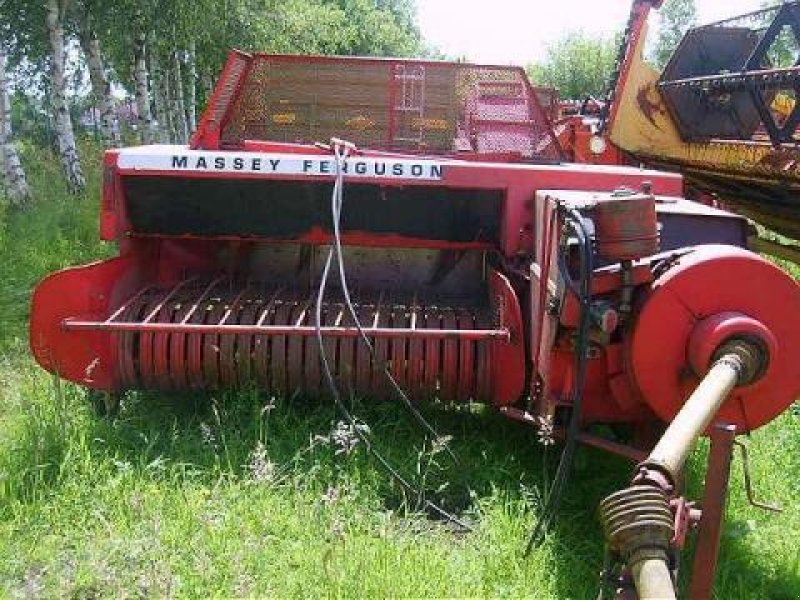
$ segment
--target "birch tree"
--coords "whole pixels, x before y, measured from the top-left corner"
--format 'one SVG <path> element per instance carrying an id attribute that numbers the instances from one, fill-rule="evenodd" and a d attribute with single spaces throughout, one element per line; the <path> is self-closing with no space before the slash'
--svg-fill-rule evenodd
<path id="1" fill-rule="evenodd" d="M 172 52 L 172 111 L 172 118 L 175 128 L 175 138 L 178 143 L 185 144 L 188 140 L 188 130 L 186 117 L 185 98 L 183 88 L 183 79 L 181 63 L 180 52 L 176 50 Z"/>
<path id="2" fill-rule="evenodd" d="M 193 37 L 188 41 L 187 62 L 187 74 L 186 101 L 188 128 L 190 133 L 195 131 L 197 124 L 197 94 L 196 90 L 197 84 L 197 73 L 196 44 Z"/>
<path id="3" fill-rule="evenodd" d="M 65 68 L 70 47 L 80 41 L 100 116 L 100 132 L 110 145 L 116 144 L 111 86 L 126 90 L 135 99 L 141 142 L 164 141 L 163 133 L 171 130 L 171 140 L 185 142 L 191 130 L 231 47 L 254 51 L 298 53 L 400 55 L 416 54 L 423 50 L 415 23 L 414 0 L 205 0 L 0 0 L 0 24 L 11 64 L 30 77 L 24 88 L 31 88 L 42 78 L 47 78 L 52 107 L 56 144 L 70 188 L 77 191 L 84 185 L 68 103 Z"/>
<path id="4" fill-rule="evenodd" d="M 4 45 L 0 41 L 0 161 L 6 193 L 12 205 L 17 206 L 23 205 L 30 199 L 30 193 L 25 175 L 13 139 L 11 117 L 11 98 L 6 70 L 7 59 Z"/>
<path id="5" fill-rule="evenodd" d="M 148 56 L 150 60 L 150 68 L 152 83 L 152 88 L 153 102 L 155 109 L 155 116 L 158 125 L 156 129 L 157 140 L 162 143 L 167 143 L 171 141 L 170 136 L 171 125 L 169 116 L 168 103 L 167 83 L 160 58 L 158 49 L 151 43 L 151 51 Z"/>
<path id="6" fill-rule="evenodd" d="M 81 6 L 79 39 L 87 64 L 97 109 L 100 113 L 99 124 L 99 129 L 102 141 L 106 147 L 116 147 L 120 145 L 119 129 L 115 125 L 116 118 L 114 101 L 111 92 L 111 84 L 107 75 L 99 40 L 93 25 L 93 16 L 91 12 L 91 7 L 85 3 Z"/>
<path id="7" fill-rule="evenodd" d="M 142 144 L 148 144 L 154 142 L 153 119 L 151 109 L 146 56 L 147 34 L 142 23 L 142 19 L 138 18 L 140 25 L 134 43 L 134 70 L 135 92 L 140 137 Z"/>
<path id="8" fill-rule="evenodd" d="M 67 83 L 65 75 L 65 67 L 66 55 L 65 50 L 64 17 L 69 0 L 46 0 L 46 24 L 50 48 L 50 91 L 57 148 L 62 164 L 69 189 L 74 193 L 81 192 L 86 185 L 76 147 L 74 131 L 67 98 Z"/>

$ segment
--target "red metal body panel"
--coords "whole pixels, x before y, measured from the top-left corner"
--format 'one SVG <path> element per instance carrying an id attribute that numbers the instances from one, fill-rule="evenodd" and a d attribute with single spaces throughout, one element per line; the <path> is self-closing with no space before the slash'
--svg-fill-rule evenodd
<path id="1" fill-rule="evenodd" d="M 88 319 L 66 314 L 62 327 L 68 330 L 114 331 L 129 344 L 136 331 L 143 336 L 138 359 L 121 358 L 119 381 L 141 381 L 157 387 L 205 386 L 209 380 L 226 384 L 235 380 L 232 371 L 250 372 L 252 361 L 271 362 L 271 376 L 259 376 L 272 389 L 285 390 L 303 379 L 308 390 L 317 389 L 319 378 L 316 360 L 304 360 L 305 369 L 298 369 L 298 356 L 311 357 L 316 348 L 296 338 L 313 336 L 314 327 L 297 324 L 290 309 L 278 307 L 280 312 L 236 313 L 233 323 L 217 324 L 226 313 L 202 312 L 200 322 L 193 314 L 156 312 L 151 319 L 139 324 L 135 315 L 112 324 L 100 316 Z M 531 340 L 532 368 L 538 375 L 539 397 L 547 399 L 541 408 L 552 413 L 570 393 L 572 349 L 555 341 L 559 327 L 575 327 L 577 308 L 572 295 L 566 294 L 560 317 L 544 316 L 546 299 L 540 298 L 541 286 L 533 285 L 527 334 L 520 316 L 512 318 L 512 329 L 464 328 L 467 319 L 445 312 L 440 318 L 450 324 L 419 329 L 397 326 L 390 317 L 384 327 L 373 327 L 379 361 L 401 354 L 412 357 L 404 370 L 395 362 L 393 373 L 408 384 L 454 398 L 477 388 L 497 405 L 510 405 L 517 399 L 528 368 L 519 344 L 485 346 L 471 341 L 499 336 Z M 488 242 L 465 243 L 368 232 L 344 232 L 342 240 L 345 245 L 499 251 L 505 257 L 531 256 L 531 264 L 549 269 L 551 280 L 556 280 L 556 242 L 561 222 L 552 222 L 553 206 L 535 194 L 537 190 L 567 186 L 575 190 L 611 191 L 622 186 L 637 188 L 647 182 L 660 194 L 677 194 L 683 185 L 679 176 L 622 167 L 494 163 L 427 157 L 415 159 L 436 167 L 441 177 L 434 184 L 450 189 L 493 190 L 502 193 L 501 244 L 496 248 Z M 188 268 L 207 269 L 220 244 L 238 247 L 240 238 L 195 235 L 192 250 L 171 236 L 142 234 L 133 229 L 127 214 L 124 182 L 135 177 L 277 181 L 327 182 L 331 176 L 314 173 L 210 172 L 191 163 L 202 157 L 208 165 L 217 157 L 269 160 L 325 160 L 328 153 L 317 147 L 250 142 L 250 152 L 232 151 L 193 152 L 181 147 L 149 147 L 109 152 L 107 164 L 111 176 L 104 189 L 104 230 L 117 232 L 123 253 L 140 254 L 142 245 L 158 248 L 159 260 L 150 266 L 158 275 L 144 280 L 154 285 L 173 285 Z M 606 348 L 590 364 L 585 421 L 628 421 L 646 419 L 652 414 L 628 376 L 617 345 Z M 430 186 L 432 181 L 409 178 L 389 180 L 375 176 L 360 176 L 358 182 L 398 188 Z M 356 351 L 355 380 L 382 388 L 381 378 Z M 516 290 L 505 280 L 498 306 L 511 306 L 507 314 L 522 315 Z M 330 233 L 314 227 L 290 243 L 324 245 L 331 241 Z M 596 278 L 593 293 L 608 295 L 620 286 L 619 273 Z M 404 155 L 364 150 L 353 160 L 409 159 Z M 358 334 L 353 327 L 326 327 L 326 335 L 352 340 Z M 440 356 L 437 339 L 456 333 L 463 342 L 456 353 L 457 343 L 443 342 Z M 634 284 L 640 285 L 647 280 L 649 269 L 635 269 Z M 187 167 L 171 168 L 173 156 L 188 156 Z M 475 374 L 466 367 L 480 356 Z M 137 376 L 132 360 L 146 368 Z M 257 243 L 280 244 L 286 241 L 263 239 Z M 222 332 L 243 341 L 234 345 Z M 414 339 L 421 339 L 423 354 Z M 185 345 L 185 359 L 179 358 Z"/>
<path id="2" fill-rule="evenodd" d="M 43 281 L 34 296 L 31 341 L 38 362 L 65 377 L 99 389 L 206 389 L 241 384 L 253 379 L 273 393 L 324 393 L 311 307 L 321 254 L 333 239 L 326 208 L 335 169 L 329 147 L 245 136 L 256 126 L 243 117 L 242 108 L 258 101 L 256 85 L 289 84 L 286 114 L 258 105 L 278 128 L 294 126 L 307 90 L 332 89 L 334 70 L 351 64 L 358 86 L 379 86 L 388 100 L 369 114 L 350 114 L 342 136 L 390 110 L 372 146 L 355 149 L 344 165 L 345 215 L 359 189 L 367 219 L 343 228 L 341 242 L 355 261 L 356 310 L 375 351 L 370 354 L 336 291 L 323 307 L 322 334 L 336 379 L 353 392 L 390 397 L 384 369 L 415 397 L 485 401 L 507 408 L 520 401 L 528 384 L 538 413 L 551 416 L 570 408 L 575 362 L 574 336 L 582 310 L 577 298 L 562 280 L 563 208 L 581 209 L 597 227 L 599 243 L 623 248 L 624 252 L 599 252 L 609 262 L 654 253 L 653 199 L 646 194 L 629 201 L 640 234 L 647 237 L 646 251 L 627 252 L 629 213 L 609 223 L 587 209 L 620 188 L 653 190 L 659 215 L 723 221 L 723 213 L 692 210 L 674 199 L 684 187 L 681 176 L 622 166 L 542 162 L 555 147 L 542 124 L 543 112 L 528 81 L 515 69 L 406 60 L 303 58 L 232 53 L 190 147 L 152 146 L 108 151 L 105 160 L 100 236 L 119 242 L 120 258 L 56 274 Z M 677 273 L 704 273 L 704 261 L 692 262 L 675 248 L 706 241 L 700 229 L 674 230 L 661 223 L 661 238 L 679 259 L 661 273 L 663 258 L 644 256 L 624 271 L 614 262 L 596 270 L 590 292 L 606 318 L 593 326 L 581 422 L 638 422 L 671 416 L 693 382 L 662 383 L 687 368 L 686 331 L 664 324 L 687 319 L 662 290 L 665 281 L 683 282 L 698 308 L 697 318 L 712 316 L 719 284 L 709 289 L 705 279 Z M 734 294 L 724 307 L 766 324 L 760 335 L 776 339 L 766 389 L 797 387 L 784 362 L 798 352 L 782 339 L 798 332 L 794 319 L 780 324 L 758 314 L 756 309 L 781 314 L 798 301 L 796 285 L 737 251 L 724 251 L 713 260 L 735 260 L 737 273 L 757 272 L 784 295 L 761 303 Z M 438 145 L 400 143 L 404 109 L 423 104 L 419 82 L 424 72 L 431 86 L 426 91 L 458 99 L 455 116 L 441 119 L 464 128 L 468 149 L 433 136 L 438 116 L 419 113 Z M 248 211 L 227 230 L 208 227 L 209 220 L 228 218 L 216 195 L 225 189 L 252 190 L 259 191 L 237 209 Z M 773 393 L 774 400 L 762 400 L 736 422 L 745 430 L 763 423 L 785 406 L 786 397 Z M 710 327 L 695 335 L 696 354 L 706 356 L 726 327 Z M 670 359 L 656 369 L 652 338 L 672 334 Z M 305 198 L 303 212 L 284 230 L 250 228 L 296 214 L 295 203 Z M 637 302 L 621 324 L 617 312 L 625 285 Z M 430 201 L 412 218 L 404 217 L 405 206 L 430 189 Z M 397 228 L 380 220 L 383 214 L 398 215 Z M 449 78 L 474 74 L 460 89 Z M 429 220 L 439 228 L 432 233 L 418 221 Z M 309 65 L 317 65 L 318 79 L 309 78 Z M 191 187 L 208 181 L 225 187 Z M 485 207 L 470 216 L 471 203 Z M 177 218 L 186 225 L 170 229 Z"/>
<path id="3" fill-rule="evenodd" d="M 509 256 L 532 250 L 533 200 L 536 191 L 543 189 L 566 189 L 609 192 L 622 186 L 638 190 L 646 181 L 652 184 L 653 193 L 674 197 L 682 193 L 683 179 L 678 175 L 627 167 L 600 166 L 569 164 L 560 165 L 483 163 L 444 158 L 427 159 L 441 169 L 442 177 L 435 185 L 453 189 L 498 190 L 505 194 L 502 251 Z M 319 154 L 310 147 L 299 147 L 304 153 L 258 154 L 242 152 L 194 152 L 182 147 L 141 147 L 125 152 L 126 163 L 116 169 L 121 178 L 143 176 L 212 179 L 228 178 L 237 180 L 326 182 L 331 180 L 330 175 L 310 173 L 224 172 L 206 168 L 192 168 L 192 161 L 202 158 L 210 165 L 216 157 L 224 157 L 229 161 L 239 158 L 250 160 L 260 159 L 264 165 L 270 160 L 302 161 L 304 155 L 319 161 Z M 401 239 L 365 232 L 361 237 L 344 239 L 347 244 L 394 245 L 431 244 L 430 240 Z M 407 178 L 391 180 L 363 175 L 357 181 L 385 186 L 430 186 L 432 181 Z M 126 233 L 130 231 L 123 205 L 119 207 L 115 218 L 105 216 L 109 229 Z M 307 235 L 296 241 L 312 243 L 328 243 L 331 237 L 310 230 Z M 168 167 L 173 156 L 187 157 L 189 167 L 176 170 Z M 165 168 L 158 168 L 156 160 L 149 168 L 138 166 L 149 157 L 160 158 Z M 361 156 L 365 159 L 378 160 L 385 155 L 364 151 Z M 120 151 L 111 151 L 110 155 L 119 159 Z"/>
<path id="4" fill-rule="evenodd" d="M 37 286 L 32 299 L 33 310 L 31 316 L 29 337 L 32 353 L 40 365 L 66 379 L 102 389 L 112 389 L 116 387 L 115 360 L 110 341 L 110 333 L 99 331 L 81 333 L 66 331 L 61 326 L 62 320 L 80 315 L 87 318 L 104 318 L 116 307 L 114 297 L 125 284 L 125 279 L 131 275 L 134 264 L 130 258 L 121 257 L 80 267 L 69 268 L 50 275 Z"/>
<path id="5" fill-rule="evenodd" d="M 795 399 L 800 386 L 800 371 L 797 367 L 797 358 L 800 353 L 800 319 L 796 317 L 800 299 L 800 287 L 773 264 L 746 250 L 725 246 L 703 246 L 680 258 L 677 265 L 655 281 L 638 317 L 630 342 L 629 354 L 634 377 L 641 392 L 655 412 L 667 422 L 671 419 L 697 384 L 698 378 L 688 366 L 688 354 L 693 332 L 706 318 L 727 313 L 740 313 L 761 323 L 776 339 L 764 376 L 754 384 L 737 388 L 720 411 L 718 419 L 736 426 L 738 431 L 746 432 L 765 424 L 785 410 Z M 758 332 L 752 326 L 735 324 L 735 335 L 749 336 Z"/>
<path id="6" fill-rule="evenodd" d="M 604 145 L 602 152 L 598 153 L 592 149 L 591 144 L 593 139 L 598 137 L 595 131 L 599 123 L 599 118 L 596 114 L 587 117 L 576 115 L 562 117 L 553 121 L 553 130 L 570 162 L 584 164 L 607 165 L 635 165 L 639 163 L 626 157 L 623 152 L 606 138 L 601 138 Z"/>
<path id="7" fill-rule="evenodd" d="M 552 397 L 551 390 L 556 380 L 550 368 L 556 353 L 553 352 L 557 331 L 559 318 L 552 305 L 554 299 L 560 294 L 557 259 L 557 243 L 564 220 L 557 214 L 556 199 L 542 194 L 537 194 L 534 219 L 536 236 L 536 243 L 534 259 L 531 264 L 530 280 L 531 284 L 530 301 L 531 309 L 530 344 L 532 356 L 531 361 L 534 374 L 532 381 L 532 396 L 539 399 L 539 413 L 552 414 L 552 405 L 547 401 Z"/>

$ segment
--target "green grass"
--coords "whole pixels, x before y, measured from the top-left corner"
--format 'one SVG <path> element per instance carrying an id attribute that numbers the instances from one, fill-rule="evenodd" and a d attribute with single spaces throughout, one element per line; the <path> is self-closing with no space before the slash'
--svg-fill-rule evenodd
<path id="1" fill-rule="evenodd" d="M 361 448 L 342 456 L 323 439 L 339 419 L 331 404 L 299 398 L 271 399 L 252 391 L 203 397 L 139 394 L 128 396 L 117 421 L 96 418 L 78 387 L 58 382 L 31 362 L 25 341 L 29 294 L 38 278 L 52 270 L 114 253 L 97 240 L 98 173 L 96 163 L 86 160 L 90 185 L 85 197 L 68 197 L 61 182 L 57 161 L 41 150 L 25 148 L 24 157 L 37 202 L 29 211 L 0 214 L 0 522 L 0 594 L 10 597 L 325 596 L 501 596 L 543 598 L 594 598 L 603 544 L 594 512 L 599 499 L 625 483 L 631 467 L 624 461 L 582 448 L 557 526 L 542 546 L 526 559 L 520 553 L 557 458 L 557 450 L 540 447 L 531 431 L 475 406 L 452 411 L 428 406 L 425 413 L 443 434 L 452 435 L 458 466 L 443 453 L 426 447 L 418 427 L 397 404 L 362 401 L 354 405 L 391 461 L 418 480 L 424 477 L 429 496 L 474 525 L 474 532 L 464 533 L 419 513 L 419 499 L 403 493 Z M 751 437 L 753 472 L 759 495 L 786 507 L 782 515 L 768 515 L 747 506 L 739 463 L 735 463 L 717 592 L 719 598 L 799 598 L 800 586 L 800 419 L 789 413 Z M 704 447 L 690 469 L 689 486 L 698 493 Z M 97 156 L 97 150 L 84 147 L 84 156 Z"/>

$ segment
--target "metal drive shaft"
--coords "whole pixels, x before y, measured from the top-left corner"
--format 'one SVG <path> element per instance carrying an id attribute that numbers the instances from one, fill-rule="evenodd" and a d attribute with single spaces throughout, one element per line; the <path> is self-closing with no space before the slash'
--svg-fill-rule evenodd
<path id="1" fill-rule="evenodd" d="M 678 477 L 693 446 L 709 425 L 732 390 L 738 385 L 749 383 L 759 376 L 765 358 L 759 345 L 750 341 L 736 340 L 723 345 L 710 369 L 670 424 L 648 457 L 641 466 L 644 476 L 637 477 L 632 486 L 605 499 L 601 505 L 600 511 L 609 547 L 623 558 L 630 568 L 638 597 L 643 600 L 672 599 L 676 598 L 669 563 L 669 551 L 673 530 L 668 491 Z M 670 481 L 670 485 L 660 485 L 657 478 L 647 477 L 648 470 L 659 473 Z"/>
<path id="2" fill-rule="evenodd" d="M 640 599 L 661 600 L 672 600 L 676 598 L 671 575 L 666 560 L 649 558 L 640 561 L 631 566 L 632 577 L 635 583 L 638 595 Z"/>
<path id="3" fill-rule="evenodd" d="M 737 384 L 743 368 L 742 361 L 737 353 L 728 353 L 716 361 L 668 427 L 648 457 L 645 463 L 658 465 L 675 477 L 681 470 L 696 441 L 707 427 L 731 391 Z"/>

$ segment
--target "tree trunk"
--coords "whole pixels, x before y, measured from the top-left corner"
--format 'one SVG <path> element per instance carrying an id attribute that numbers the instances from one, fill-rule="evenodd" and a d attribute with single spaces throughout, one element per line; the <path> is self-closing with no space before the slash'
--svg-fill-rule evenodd
<path id="1" fill-rule="evenodd" d="M 168 109 L 167 88 L 166 74 L 164 73 L 157 50 L 152 46 L 149 55 L 153 86 L 153 93 L 156 117 L 158 123 L 157 132 L 159 142 L 167 144 L 170 140 L 170 122 Z"/>
<path id="2" fill-rule="evenodd" d="M 165 67 L 162 71 L 162 76 L 163 90 L 165 102 L 165 112 L 168 124 L 167 129 L 167 134 L 170 143 L 177 143 L 177 126 L 175 121 L 174 108 L 174 99 L 172 79 L 170 54 L 167 54 Z"/>
<path id="3" fill-rule="evenodd" d="M 6 59 L 5 50 L 0 43 L 0 164 L 2 164 L 2 177 L 8 198 L 13 206 L 21 206 L 29 200 L 30 194 L 25 174 L 23 169 L 13 140 L 11 120 L 11 101 L 8 82 L 6 75 Z"/>
<path id="4" fill-rule="evenodd" d="M 205 96 L 205 101 L 206 107 L 210 100 L 214 87 L 214 76 L 207 72 L 203 75 L 202 80 L 203 89 Z"/>
<path id="5" fill-rule="evenodd" d="M 173 103 L 173 121 L 175 126 L 176 136 L 176 142 L 180 144 L 185 144 L 188 140 L 188 131 L 186 119 L 185 100 L 183 89 L 183 81 L 180 56 L 178 50 L 172 52 L 172 65 L 173 75 L 172 79 Z"/>
<path id="6" fill-rule="evenodd" d="M 196 46 L 195 41 L 193 38 L 189 43 L 187 61 L 187 108 L 188 128 L 190 132 L 194 132 L 197 125 L 196 89 L 197 79 Z"/>
<path id="7" fill-rule="evenodd" d="M 51 54 L 51 79 L 50 83 L 51 99 L 57 147 L 63 166 L 67 182 L 71 192 L 76 193 L 81 191 L 85 187 L 85 183 L 75 142 L 74 131 L 66 95 L 64 33 L 63 24 L 64 0 L 47 0 L 46 11 L 46 23 L 48 32 Z"/>
<path id="8" fill-rule="evenodd" d="M 147 36 L 143 30 L 136 37 L 134 47 L 134 66 L 135 94 L 137 109 L 140 137 L 142 144 L 148 144 L 153 142 L 153 120 L 150 108 L 150 102 L 148 84 L 148 77 L 145 53 Z"/>
<path id="9" fill-rule="evenodd" d="M 90 16 L 86 13 L 80 37 L 80 42 L 87 61 L 96 106 L 100 113 L 99 130 L 103 144 L 107 147 L 118 147 L 120 143 L 119 127 L 117 127 L 114 103 L 111 93 L 111 86 L 105 71 L 99 40 L 90 22 Z"/>

